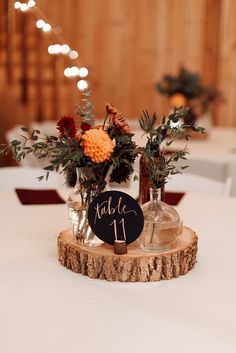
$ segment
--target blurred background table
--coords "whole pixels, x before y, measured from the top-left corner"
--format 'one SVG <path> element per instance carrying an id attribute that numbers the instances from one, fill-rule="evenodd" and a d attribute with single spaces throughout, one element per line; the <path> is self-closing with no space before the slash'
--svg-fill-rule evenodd
<path id="1" fill-rule="evenodd" d="M 157 349 L 166 353 L 197 353 L 201 352 L 234 353 L 236 344 L 235 330 L 236 320 L 235 298 L 236 294 L 235 259 L 236 199 L 219 196 L 209 196 L 198 194 L 186 194 L 178 207 L 185 224 L 195 230 L 199 237 L 198 263 L 187 275 L 168 281 L 149 283 L 112 283 L 102 280 L 94 280 L 69 271 L 60 265 L 57 259 L 57 237 L 60 231 L 68 227 L 66 204 L 56 205 L 24 206 L 20 204 L 14 191 L 0 192 L 1 235 L 0 275 L 1 281 L 0 300 L 1 330 L 0 351 L 6 353 L 59 353 L 84 351 L 88 353 L 118 353 L 125 351 L 132 353 L 155 352 Z"/>

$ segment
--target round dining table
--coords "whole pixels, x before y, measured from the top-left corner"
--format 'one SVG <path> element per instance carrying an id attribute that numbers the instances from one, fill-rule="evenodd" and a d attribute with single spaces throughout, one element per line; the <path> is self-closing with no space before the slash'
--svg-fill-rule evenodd
<path id="1" fill-rule="evenodd" d="M 236 198 L 201 194 L 186 193 L 177 207 L 184 224 L 196 232 L 199 239 L 197 262 L 192 270 L 185 275 L 175 279 L 141 283 L 113 282 L 92 279 L 72 272 L 59 264 L 57 256 L 57 238 L 60 232 L 69 227 L 66 204 L 40 205 L 22 205 L 16 194 L 14 190 L 0 193 L 0 240 L 0 353 L 120 353 L 124 352 L 131 353 L 157 352 L 172 353 L 236 353 L 236 337 L 235 333 L 236 321 L 236 262 L 235 258 L 236 238 Z"/>

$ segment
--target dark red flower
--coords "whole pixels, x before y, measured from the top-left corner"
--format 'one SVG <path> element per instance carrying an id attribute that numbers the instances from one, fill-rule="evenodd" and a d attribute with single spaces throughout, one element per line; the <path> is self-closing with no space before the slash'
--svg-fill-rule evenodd
<path id="1" fill-rule="evenodd" d="M 59 129 L 60 134 L 62 137 L 67 136 L 74 138 L 76 134 L 77 130 L 75 124 L 74 118 L 70 116 L 64 116 L 58 121 L 57 126 L 58 131 Z"/>
<path id="2" fill-rule="evenodd" d="M 90 125 L 86 123 L 82 123 L 80 127 L 82 131 L 86 131 L 91 129 L 91 125 Z"/>

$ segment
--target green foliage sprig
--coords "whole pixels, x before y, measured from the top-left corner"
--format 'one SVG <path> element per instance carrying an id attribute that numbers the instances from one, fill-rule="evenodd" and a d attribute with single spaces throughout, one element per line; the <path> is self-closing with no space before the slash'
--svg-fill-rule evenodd
<path id="1" fill-rule="evenodd" d="M 188 153 L 186 145 L 182 150 L 174 151 L 168 153 L 168 147 L 175 141 L 181 137 L 185 137 L 187 141 L 191 137 L 184 133 L 186 129 L 191 129 L 200 133 L 204 133 L 205 129 L 201 127 L 196 127 L 192 125 L 188 125 L 180 122 L 188 112 L 188 108 L 184 108 L 175 108 L 173 112 L 168 116 L 163 116 L 161 123 L 158 127 L 156 127 L 157 121 L 157 116 L 155 112 L 151 117 L 147 111 L 143 111 L 139 121 L 141 128 L 147 136 L 147 142 L 145 147 L 139 149 L 140 153 L 145 159 L 146 164 L 149 171 L 151 182 L 153 188 L 162 188 L 166 183 L 168 178 L 172 175 L 180 173 L 184 169 L 188 166 L 181 166 L 179 169 L 176 164 L 179 160 L 187 160 L 186 156 Z"/>
<path id="2" fill-rule="evenodd" d="M 8 154 L 12 151 L 13 157 L 16 161 L 20 163 L 28 154 L 33 154 L 36 158 L 44 160 L 48 160 L 49 165 L 44 168 L 46 175 L 39 176 L 38 179 L 42 180 L 45 176 L 47 180 L 50 171 L 54 171 L 63 173 L 67 172 L 69 173 L 76 168 L 76 166 L 81 164 L 83 156 L 83 153 L 81 149 L 78 149 L 78 145 L 76 139 L 69 139 L 67 135 L 61 138 L 54 136 L 49 136 L 46 134 L 34 129 L 31 132 L 28 128 L 24 127 L 20 129 L 28 135 L 21 135 L 22 141 L 14 140 L 8 145 L 2 145 L 0 148 L 2 153 Z"/>
<path id="3" fill-rule="evenodd" d="M 83 124 L 89 124 L 91 127 L 94 126 L 95 115 L 93 111 L 94 109 L 93 105 L 89 100 L 91 93 L 90 91 L 84 90 L 82 93 L 82 103 L 75 106 L 75 114 L 79 116 L 80 118 L 80 123 Z"/>

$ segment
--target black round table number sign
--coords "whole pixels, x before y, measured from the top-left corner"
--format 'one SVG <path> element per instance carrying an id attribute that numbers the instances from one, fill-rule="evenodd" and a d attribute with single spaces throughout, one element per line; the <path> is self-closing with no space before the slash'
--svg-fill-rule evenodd
<path id="1" fill-rule="evenodd" d="M 98 238 L 99 238 L 106 243 L 113 245 L 115 240 L 125 240 L 127 244 L 129 244 L 138 238 L 142 231 L 144 223 L 144 219 L 142 211 L 138 203 L 128 194 L 118 191 L 108 191 L 102 193 L 95 198 L 90 205 L 88 211 L 88 221 L 91 228 Z"/>

